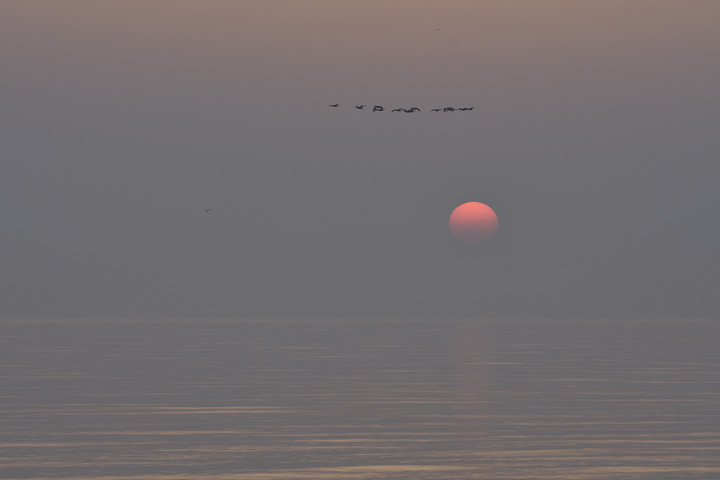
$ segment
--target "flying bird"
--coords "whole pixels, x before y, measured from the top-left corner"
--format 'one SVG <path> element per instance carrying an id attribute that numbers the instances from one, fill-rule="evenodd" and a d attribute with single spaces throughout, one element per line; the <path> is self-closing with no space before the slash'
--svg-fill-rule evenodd
<path id="1" fill-rule="evenodd" d="M 417 107 L 412 107 L 408 110 L 406 110 L 406 112 L 411 113 L 417 111 L 419 112 L 421 110 Z"/>
<path id="2" fill-rule="evenodd" d="M 380 111 L 384 111 L 384 108 L 382 106 L 376 105 L 374 106 L 373 107 L 373 112 Z"/>
<path id="3" fill-rule="evenodd" d="M 392 112 L 396 112 L 403 111 L 405 110 L 401 108 L 395 108 L 397 109 L 393 109 Z"/>
<path id="4" fill-rule="evenodd" d="M 445 107 L 443 110 L 443 112 L 450 112 L 455 111 L 455 108 L 451 107 Z"/>
<path id="5" fill-rule="evenodd" d="M 440 110 L 440 108 L 435 108 L 437 109 L 433 109 L 430 111 L 435 112 L 439 112 Z"/>
<path id="6" fill-rule="evenodd" d="M 462 111 L 469 111 L 474 109 L 474 107 L 460 107 L 459 110 Z"/>
<path id="7" fill-rule="evenodd" d="M 361 110 L 365 108 L 365 105 L 358 105 L 360 106 L 355 106 L 355 108 Z"/>
<path id="8" fill-rule="evenodd" d="M 327 105 L 330 107 L 339 107 L 340 104 L 338 103 L 334 104 Z"/>

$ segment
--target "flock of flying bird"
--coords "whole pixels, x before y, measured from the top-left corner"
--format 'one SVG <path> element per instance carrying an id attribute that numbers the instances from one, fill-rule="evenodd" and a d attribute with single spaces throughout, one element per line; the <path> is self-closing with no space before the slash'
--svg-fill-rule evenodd
<path id="1" fill-rule="evenodd" d="M 445 107 L 441 108 L 436 108 L 430 110 L 433 112 L 437 112 L 470 111 L 474 109 L 474 107 Z M 416 107 L 412 107 L 410 108 L 397 108 L 390 110 L 393 112 L 403 112 L 408 113 L 421 112 L 420 108 Z M 374 105 L 372 108 L 372 112 L 380 112 L 385 111 L 385 107 L 378 105 Z M 366 105 L 356 105 L 355 108 L 359 110 L 362 110 L 366 108 Z M 327 105 L 330 107 L 336 108 L 340 106 L 340 103 Z"/>

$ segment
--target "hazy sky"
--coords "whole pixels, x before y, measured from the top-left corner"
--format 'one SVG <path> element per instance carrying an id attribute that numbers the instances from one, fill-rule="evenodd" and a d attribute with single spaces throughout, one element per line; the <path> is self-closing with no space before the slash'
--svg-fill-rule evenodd
<path id="1" fill-rule="evenodd" d="M 0 4 L 0 122 L 0 317 L 220 316 L 224 317 L 601 316 L 716 316 L 720 314 L 720 133 L 720 3 L 714 0 L 556 1 L 166 1 L 21 1 Z M 482 245 L 463 245 L 450 235 L 446 222 L 454 206 L 466 201 L 483 201 L 497 210 L 500 226 L 496 237 Z M 422 107 L 413 115 L 356 111 L 352 104 Z M 429 113 L 430 107 L 475 105 L 474 112 Z"/>

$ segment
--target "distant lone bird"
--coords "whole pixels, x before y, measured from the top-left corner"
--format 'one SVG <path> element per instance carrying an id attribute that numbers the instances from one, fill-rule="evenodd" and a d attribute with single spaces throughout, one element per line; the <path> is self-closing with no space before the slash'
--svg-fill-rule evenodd
<path id="1" fill-rule="evenodd" d="M 360 106 L 355 106 L 355 108 L 361 110 L 365 108 L 365 105 L 358 105 Z"/>
<path id="2" fill-rule="evenodd" d="M 419 112 L 421 110 L 417 107 L 412 107 L 408 110 L 406 110 L 406 112 L 411 113 L 417 111 Z"/>
<path id="3" fill-rule="evenodd" d="M 373 110 L 371 111 L 375 112 L 380 111 L 384 111 L 384 108 L 382 106 L 376 105 L 374 107 L 373 105 Z"/>
<path id="4" fill-rule="evenodd" d="M 208 213 L 212 210 L 208 208 L 209 209 L 204 209 L 205 214 L 206 213 Z"/>
<path id="5" fill-rule="evenodd" d="M 395 108 L 397 109 L 393 109 L 392 112 L 396 112 L 403 111 L 405 110 L 401 108 Z"/>
<path id="6" fill-rule="evenodd" d="M 339 107 L 340 104 L 338 103 L 334 104 L 327 105 L 330 107 Z"/>
<path id="7" fill-rule="evenodd" d="M 435 108 L 437 109 L 433 109 L 430 111 L 435 112 L 439 112 L 440 110 L 440 108 Z"/>
<path id="8" fill-rule="evenodd" d="M 443 110 L 443 112 L 450 112 L 455 111 L 455 108 L 451 107 L 445 107 Z"/>
<path id="9" fill-rule="evenodd" d="M 474 107 L 460 107 L 459 110 L 462 111 L 470 111 L 474 109 Z"/>

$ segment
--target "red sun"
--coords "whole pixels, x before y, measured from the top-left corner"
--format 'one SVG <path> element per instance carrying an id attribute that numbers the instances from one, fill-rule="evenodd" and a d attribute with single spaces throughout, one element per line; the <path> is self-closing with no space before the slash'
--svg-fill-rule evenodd
<path id="1" fill-rule="evenodd" d="M 496 213 L 488 205 L 478 202 L 468 202 L 460 205 L 454 209 L 449 218 L 449 226 L 450 230 L 455 237 L 461 241 L 468 243 L 476 243 L 487 239 L 493 236 L 496 232 L 498 225 L 498 219 Z"/>

